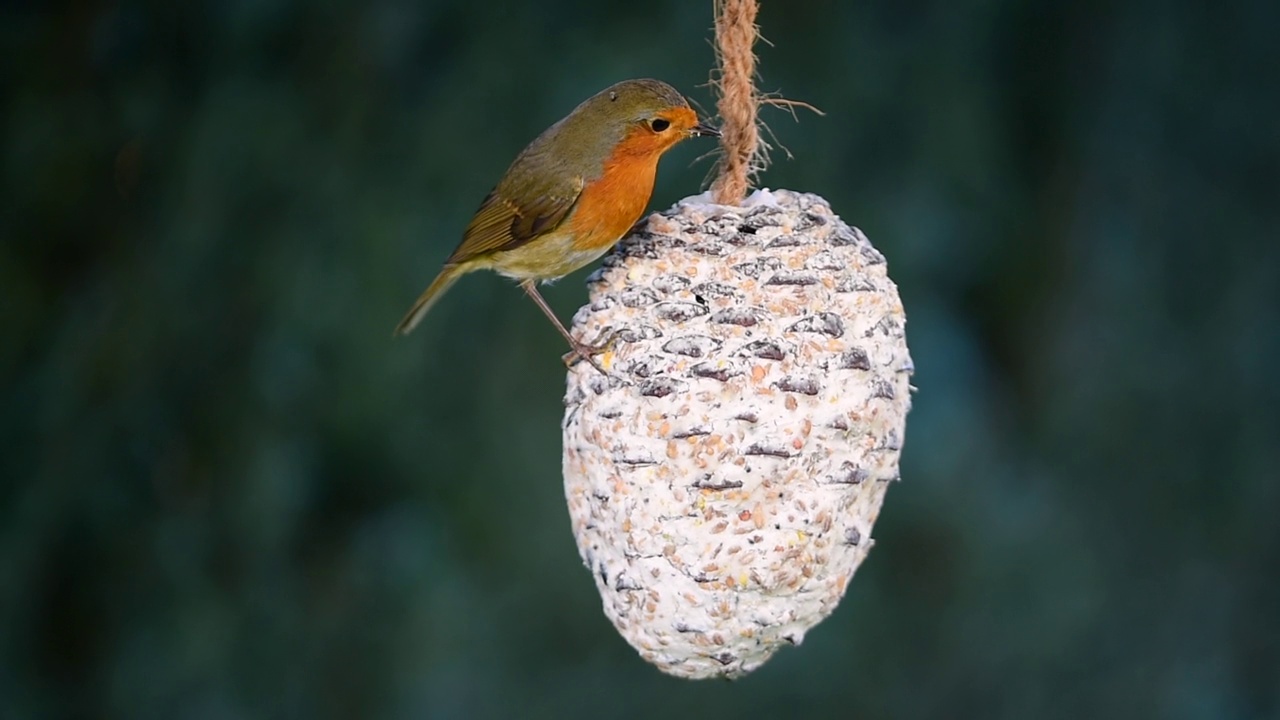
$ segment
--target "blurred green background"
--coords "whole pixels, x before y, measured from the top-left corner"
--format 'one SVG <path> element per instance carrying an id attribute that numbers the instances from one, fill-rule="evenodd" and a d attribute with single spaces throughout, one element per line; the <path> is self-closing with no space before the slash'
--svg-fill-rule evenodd
<path id="1" fill-rule="evenodd" d="M 739 683 L 675 681 L 644 664 L 607 623 L 569 532 L 559 472 L 563 342 L 515 287 L 491 274 L 463 279 L 408 340 L 391 341 L 390 330 L 451 249 L 478 203 L 522 146 L 588 95 L 623 77 L 659 76 L 709 107 L 711 1 L 444 3 L 420 1 L 18 2 L 1 9 L 3 188 L 0 211 L 0 718 L 532 718 L 537 717 L 1280 718 L 1280 43 L 1280 2 L 1247 2 L 787 2 L 764 0 L 761 88 L 819 105 L 826 117 L 765 112 L 782 145 L 761 184 L 819 193 L 883 250 L 906 305 L 917 374 L 902 471 L 876 527 L 877 545 L 833 618 Z M 702 189 L 708 144 L 689 143 L 667 156 L 652 205 L 657 210 Z M 564 319 L 586 298 L 581 272 L 547 291 Z"/>

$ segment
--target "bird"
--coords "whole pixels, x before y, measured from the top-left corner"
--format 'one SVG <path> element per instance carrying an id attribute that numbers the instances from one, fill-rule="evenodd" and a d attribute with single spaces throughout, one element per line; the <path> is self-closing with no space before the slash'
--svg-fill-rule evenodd
<path id="1" fill-rule="evenodd" d="M 414 329 L 439 298 L 463 275 L 479 270 L 491 270 L 516 281 L 573 348 L 568 360 L 586 359 L 603 372 L 593 357 L 606 349 L 609 343 L 590 345 L 573 338 L 537 290 L 538 283 L 552 282 L 594 261 L 615 245 L 640 220 L 652 196 L 659 159 L 666 151 L 690 137 L 719 137 L 719 131 L 692 109 L 687 99 L 671 85 L 653 78 L 620 81 L 583 101 L 569 114 L 548 128 L 520 152 L 474 213 L 457 248 L 445 260 L 442 268 L 396 327 L 394 336 L 404 336 Z"/>

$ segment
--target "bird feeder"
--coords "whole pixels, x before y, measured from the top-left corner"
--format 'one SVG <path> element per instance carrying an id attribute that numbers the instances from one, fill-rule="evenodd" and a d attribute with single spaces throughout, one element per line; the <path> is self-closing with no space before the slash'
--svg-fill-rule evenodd
<path id="1" fill-rule="evenodd" d="M 888 486 L 898 478 L 913 367 L 905 337 L 905 313 L 883 256 L 860 230 L 845 223 L 819 195 L 785 190 L 744 192 L 757 149 L 751 44 L 755 36 L 753 0 L 724 0 L 717 16 L 723 144 L 720 176 L 710 193 L 688 198 L 642 222 L 589 279 L 589 303 L 575 314 L 571 333 L 586 340 L 614 336 L 613 349 L 601 358 L 607 374 L 581 361 L 569 369 L 563 423 L 563 480 L 575 541 L 603 601 L 604 613 L 627 642 L 664 673 L 687 678 L 738 677 L 756 669 L 781 647 L 800 644 L 807 632 L 836 609 L 873 544 L 873 528 Z"/>

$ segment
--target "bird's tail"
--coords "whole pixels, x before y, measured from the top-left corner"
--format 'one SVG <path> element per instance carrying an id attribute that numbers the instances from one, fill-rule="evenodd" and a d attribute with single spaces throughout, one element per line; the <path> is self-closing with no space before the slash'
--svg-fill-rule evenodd
<path id="1" fill-rule="evenodd" d="M 431 307 L 457 279 L 467 271 L 464 267 L 456 265 L 450 265 L 445 267 L 418 298 L 412 307 L 396 327 L 393 335 L 400 336 L 408 334 L 422 319 Z"/>

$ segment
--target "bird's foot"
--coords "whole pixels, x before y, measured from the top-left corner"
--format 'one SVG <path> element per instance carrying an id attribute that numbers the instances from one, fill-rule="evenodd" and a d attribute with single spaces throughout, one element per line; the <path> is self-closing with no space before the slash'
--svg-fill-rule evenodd
<path id="1" fill-rule="evenodd" d="M 612 350 L 619 337 L 619 330 L 610 330 L 602 342 L 593 345 L 572 340 L 572 351 L 564 355 L 563 359 L 567 367 L 571 367 L 580 360 L 585 360 L 603 375 L 609 378 L 610 374 L 598 357 Z"/>

